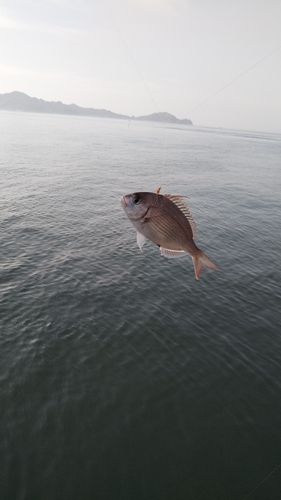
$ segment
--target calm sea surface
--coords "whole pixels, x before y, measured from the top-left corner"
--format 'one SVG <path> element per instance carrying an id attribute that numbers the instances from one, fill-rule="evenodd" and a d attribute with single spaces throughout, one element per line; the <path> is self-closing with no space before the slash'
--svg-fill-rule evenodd
<path id="1" fill-rule="evenodd" d="M 281 463 L 281 135 L 184 127 L 78 117 L 0 112 L 0 170 L 1 174 L 0 219 L 0 498 L 4 500 L 108 500 L 243 499 Z M 196 243 L 220 267 L 218 272 L 203 270 L 199 281 L 195 280 L 191 256 L 176 260 L 161 258 L 158 247 L 147 241 L 142 255 L 136 244 L 136 232 L 119 205 L 119 196 L 139 190 L 155 191 L 162 182 L 162 192 L 184 194 L 197 225 Z M 249 496 L 250 500 L 281 498 L 281 466 Z"/>

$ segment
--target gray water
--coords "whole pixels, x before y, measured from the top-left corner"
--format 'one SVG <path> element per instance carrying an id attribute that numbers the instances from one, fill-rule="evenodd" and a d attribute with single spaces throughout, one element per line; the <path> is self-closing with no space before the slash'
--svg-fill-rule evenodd
<path id="1" fill-rule="evenodd" d="M 0 497 L 5 500 L 110 499 L 242 499 L 255 488 L 281 463 L 281 292 L 280 247 L 281 135 L 127 122 L 80 117 L 55 116 L 1 112 L 0 117 L 1 170 L 0 223 L 1 266 L 0 271 Z M 219 267 L 218 271 L 203 270 L 199 281 L 195 280 L 191 256 L 175 260 L 162 258 L 156 245 L 147 242 L 142 255 L 137 247 L 135 231 L 118 202 L 121 195 L 140 190 L 155 191 L 162 181 L 162 192 L 186 195 L 188 205 L 197 225 L 196 243 Z M 249 496 L 250 500 L 281 498 L 281 466 Z"/>

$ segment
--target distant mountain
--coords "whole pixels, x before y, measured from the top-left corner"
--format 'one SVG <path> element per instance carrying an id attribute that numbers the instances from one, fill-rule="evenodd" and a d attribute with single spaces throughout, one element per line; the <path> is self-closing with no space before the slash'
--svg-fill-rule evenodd
<path id="1" fill-rule="evenodd" d="M 179 120 L 174 115 L 164 112 L 158 113 L 154 113 L 150 115 L 137 117 L 119 114 L 106 110 L 102 109 L 86 108 L 80 107 L 75 104 L 66 105 L 59 101 L 57 102 L 51 101 L 51 102 L 29 96 L 21 92 L 14 91 L 10 93 L 0 94 L 0 110 L 6 110 L 32 112 L 55 114 L 63 114 L 85 116 L 89 116 L 119 119 L 149 121 L 167 123 L 174 123 L 186 125 L 193 125 L 191 121 L 187 119 Z"/>
<path id="2" fill-rule="evenodd" d="M 167 123 L 175 123 L 187 125 L 193 125 L 193 123 L 188 119 L 181 119 L 183 120 L 178 119 L 173 115 L 166 112 L 161 112 L 157 113 L 154 113 L 149 115 L 138 117 L 131 117 L 131 119 L 139 120 L 144 121 L 151 121 Z"/>

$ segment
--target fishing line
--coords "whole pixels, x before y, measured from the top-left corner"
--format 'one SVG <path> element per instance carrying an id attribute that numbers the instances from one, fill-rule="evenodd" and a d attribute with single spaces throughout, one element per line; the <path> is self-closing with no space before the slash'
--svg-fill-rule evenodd
<path id="1" fill-rule="evenodd" d="M 211 99 L 226 88 L 239 79 L 251 70 L 269 57 L 276 52 L 281 49 L 281 45 L 275 49 L 257 62 L 250 67 L 232 80 L 221 88 L 206 99 L 190 110 L 182 117 L 185 118 L 191 113 L 205 103 Z"/>
<path id="2" fill-rule="evenodd" d="M 166 162 L 167 144 L 167 138 L 168 128 L 166 123 L 165 126 L 165 130 L 166 128 L 165 137 L 165 142 L 164 151 L 163 162 L 161 174 L 160 179 L 161 179 L 160 186 L 158 189 L 160 193 L 160 189 L 161 190 L 163 184 L 163 180 L 164 170 Z"/>
<path id="3" fill-rule="evenodd" d="M 114 18 L 105 0 L 102 0 L 106 8 L 115 27 L 127 51 L 139 75 L 151 99 L 157 112 L 159 112 L 159 110 L 151 93 L 139 69 L 131 52 L 128 47 L 124 38 L 116 23 Z"/>
<path id="4" fill-rule="evenodd" d="M 281 462 L 268 476 L 264 479 L 249 493 L 244 497 L 243 498 L 242 500 L 244 500 L 249 497 L 252 493 L 258 489 L 261 485 L 262 484 L 278 469 L 281 465 Z"/>
<path id="5" fill-rule="evenodd" d="M 145 81 L 139 68 L 121 32 L 110 10 L 106 1 L 102 0 L 116 29 L 129 55 L 144 85 L 157 112 L 160 113 L 157 105 L 150 91 L 148 86 Z M 163 183 L 163 176 L 166 158 L 167 140 L 167 125 L 163 120 L 163 118 L 161 118 L 161 122 L 165 125 L 166 131 L 165 143 L 164 152 L 164 156 L 161 174 L 160 177 L 161 181 L 160 190 Z"/>

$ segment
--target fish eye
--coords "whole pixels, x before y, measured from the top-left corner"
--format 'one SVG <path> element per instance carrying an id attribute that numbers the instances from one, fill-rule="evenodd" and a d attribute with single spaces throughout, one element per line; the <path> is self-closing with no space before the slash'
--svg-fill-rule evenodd
<path id="1" fill-rule="evenodd" d="M 133 203 L 135 204 L 139 204 L 139 203 L 141 200 L 141 196 L 139 194 L 135 194 L 132 198 Z"/>

